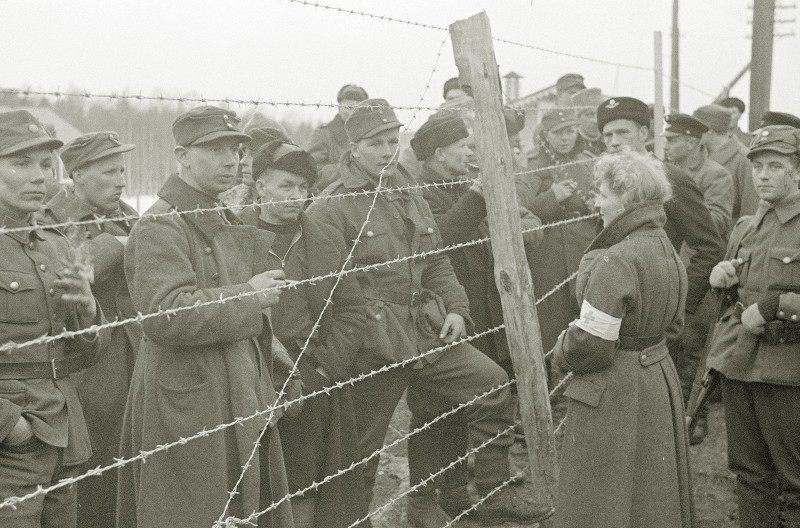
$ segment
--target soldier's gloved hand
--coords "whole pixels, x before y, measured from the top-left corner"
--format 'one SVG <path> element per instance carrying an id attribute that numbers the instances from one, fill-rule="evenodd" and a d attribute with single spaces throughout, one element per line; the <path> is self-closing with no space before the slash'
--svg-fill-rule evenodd
<path id="1" fill-rule="evenodd" d="M 11 446 L 21 444 L 29 440 L 33 437 L 33 432 L 30 424 L 24 416 L 20 416 L 16 424 L 2 442 Z"/>
<path id="2" fill-rule="evenodd" d="M 445 319 L 439 337 L 446 343 L 451 343 L 460 338 L 466 334 L 466 324 L 462 316 L 454 313 L 449 313 Z"/>
<path id="3" fill-rule="evenodd" d="M 252 277 L 248 282 L 256 291 L 260 291 L 257 297 L 261 303 L 261 308 L 266 308 L 277 304 L 281 292 L 280 288 L 286 285 L 284 270 L 269 270 Z"/>
<path id="4" fill-rule="evenodd" d="M 759 335 L 763 334 L 765 330 L 764 326 L 767 322 L 760 313 L 757 303 L 754 303 L 744 310 L 741 317 L 742 325 L 751 333 L 755 335 Z"/>
<path id="5" fill-rule="evenodd" d="M 91 269 L 86 270 L 81 269 L 77 266 L 72 266 L 61 269 L 58 273 L 59 278 L 54 281 L 54 286 L 62 291 L 61 299 L 65 302 L 75 304 L 79 316 L 83 322 L 93 321 L 96 317 L 97 313 L 96 302 L 91 290 L 91 282 L 93 274 Z"/>
<path id="6" fill-rule="evenodd" d="M 742 259 L 731 259 L 733 260 L 719 262 L 712 270 L 709 278 L 709 282 L 712 287 L 717 288 L 726 289 L 739 283 L 739 279 L 737 273 L 737 269 L 742 263 Z"/>

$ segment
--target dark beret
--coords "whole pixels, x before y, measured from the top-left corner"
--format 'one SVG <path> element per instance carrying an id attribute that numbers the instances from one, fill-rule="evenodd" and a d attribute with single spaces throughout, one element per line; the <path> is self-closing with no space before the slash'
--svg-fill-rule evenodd
<path id="1" fill-rule="evenodd" d="M 350 141 L 354 143 L 364 138 L 368 138 L 389 129 L 400 128 L 402 125 L 397 118 L 393 109 L 385 99 L 367 99 L 354 106 L 352 113 L 345 123 L 345 129 Z"/>
<path id="2" fill-rule="evenodd" d="M 726 108 L 736 108 L 741 112 L 739 113 L 744 113 L 746 107 L 744 102 L 740 99 L 735 97 L 729 97 L 725 98 L 718 102 L 719 105 Z"/>
<path id="3" fill-rule="evenodd" d="M 700 139 L 709 129 L 706 125 L 699 120 L 686 114 L 671 114 L 664 117 L 667 126 L 662 134 L 666 137 L 685 136 L 694 137 Z"/>
<path id="4" fill-rule="evenodd" d="M 759 128 L 765 127 L 767 126 L 782 125 L 790 126 L 796 128 L 800 128 L 800 118 L 790 113 L 766 111 L 762 116 L 762 119 Z"/>
<path id="5" fill-rule="evenodd" d="M 469 132 L 463 119 L 453 112 L 441 111 L 432 115 L 419 129 L 411 140 L 411 147 L 418 160 L 423 161 L 431 157 L 437 148 L 445 147 L 469 136 Z"/>
<path id="6" fill-rule="evenodd" d="M 250 142 L 251 137 L 240 131 L 239 126 L 240 121 L 235 112 L 214 106 L 201 106 L 192 109 L 178 116 L 172 126 L 173 135 L 177 144 L 185 147 L 209 142 L 228 137 L 237 139 L 242 143 Z"/>
<path id="7" fill-rule="evenodd" d="M 631 120 L 643 126 L 649 126 L 650 120 L 650 110 L 647 104 L 635 98 L 622 96 L 611 98 L 605 101 L 598 106 L 597 115 L 598 126 L 601 132 L 606 124 L 612 121 L 620 119 Z"/>
<path id="8" fill-rule="evenodd" d="M 315 160 L 310 154 L 295 144 L 276 139 L 265 144 L 254 155 L 252 170 L 254 179 L 258 179 L 262 174 L 269 170 L 282 170 L 305 178 L 310 186 L 316 181 L 318 175 Z"/>
<path id="9" fill-rule="evenodd" d="M 120 143 L 117 132 L 110 131 L 102 131 L 85 134 L 76 138 L 63 147 L 60 153 L 61 160 L 64 164 L 66 174 L 71 176 L 72 172 L 100 159 L 116 154 L 128 152 L 134 149 L 136 145 Z"/>
<path id="10" fill-rule="evenodd" d="M 473 97 L 473 92 L 471 86 L 467 85 L 461 85 L 460 80 L 457 76 L 453 78 L 449 79 L 444 83 L 443 90 L 443 99 L 447 99 L 447 95 L 450 90 L 457 89 L 463 91 L 467 96 Z"/>
<path id="11" fill-rule="evenodd" d="M 5 156 L 33 148 L 44 148 L 52 150 L 61 147 L 64 143 L 49 134 L 42 123 L 25 109 L 0 113 L 0 156 Z"/>
<path id="12" fill-rule="evenodd" d="M 359 102 L 368 99 L 368 95 L 364 88 L 361 87 L 354 84 L 349 84 L 340 88 L 337 94 L 337 103 L 346 100 Z"/>

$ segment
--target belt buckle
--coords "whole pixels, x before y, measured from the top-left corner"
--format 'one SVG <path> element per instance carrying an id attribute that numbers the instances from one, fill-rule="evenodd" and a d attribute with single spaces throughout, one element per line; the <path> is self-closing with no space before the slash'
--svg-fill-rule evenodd
<path id="1" fill-rule="evenodd" d="M 51 365 L 52 379 L 57 380 L 55 379 L 59 379 L 58 376 L 56 363 L 56 359 L 54 358 L 52 359 L 51 360 Z"/>
<path id="2" fill-rule="evenodd" d="M 411 301 L 410 306 L 413 307 L 418 305 L 420 300 L 421 292 L 419 291 L 413 291 L 411 295 Z"/>
<path id="3" fill-rule="evenodd" d="M 734 312 L 737 317 L 741 320 L 742 315 L 745 310 L 745 306 L 744 305 L 741 301 L 737 301 L 734 305 Z"/>

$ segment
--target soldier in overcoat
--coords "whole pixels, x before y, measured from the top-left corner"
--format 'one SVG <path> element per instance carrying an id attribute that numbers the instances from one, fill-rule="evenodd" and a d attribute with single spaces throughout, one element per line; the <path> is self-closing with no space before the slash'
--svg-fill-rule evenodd
<path id="1" fill-rule="evenodd" d="M 595 169 L 599 183 L 597 203 L 605 226 L 582 258 L 577 281 L 577 299 L 581 307 L 580 317 L 562 333 L 555 347 L 555 361 L 560 368 L 576 374 L 565 391 L 568 405 L 556 506 L 556 525 L 562 528 L 617 528 L 623 526 L 657 528 L 693 527 L 693 512 L 688 460 L 688 446 L 679 378 L 668 352 L 667 343 L 681 336 L 688 280 L 683 266 L 663 229 L 666 218 L 662 204 L 670 197 L 671 189 L 661 162 L 643 153 L 627 152 L 600 158 Z"/>
<path id="2" fill-rule="evenodd" d="M 800 130 L 787 126 L 769 126 L 755 132 L 748 156 L 753 164 L 753 181 L 761 200 L 756 214 L 740 218 L 733 230 L 725 258 L 712 270 L 710 285 L 726 297 L 726 305 L 716 326 L 707 361 L 708 367 L 720 373 L 728 440 L 728 466 L 735 474 L 740 523 L 743 528 L 800 526 L 800 362 L 800 189 Z"/>
<path id="3" fill-rule="evenodd" d="M 271 237 L 259 229 L 245 225 L 228 210 L 192 213 L 196 210 L 216 207 L 218 195 L 233 185 L 237 169 L 239 144 L 250 139 L 238 129 L 238 120 L 233 112 L 216 107 L 198 107 L 179 116 L 173 124 L 180 174 L 171 176 L 158 193 L 160 198 L 147 213 L 160 216 L 142 219 L 133 228 L 125 253 L 125 270 L 135 309 L 146 315 L 172 309 L 182 310 L 143 321 L 144 334 L 134 371 L 124 419 L 120 454 L 127 457 L 266 409 L 277 400 L 271 376 L 271 331 L 266 309 L 277 302 L 283 271 L 265 271 Z M 288 493 L 279 435 L 274 426 L 280 414 L 268 413 L 158 453 L 141 462 L 127 465 L 120 472 L 118 498 L 118 526 L 143 528 L 209 526 L 222 516 L 246 516 L 266 508 Z M 258 525 L 273 528 L 293 527 L 289 502 L 258 518 Z M 242 470 L 265 427 L 256 457 Z M 229 492 L 242 474 L 242 481 L 227 510 Z M 190 310 L 184 308 L 216 301 Z"/>
<path id="4" fill-rule="evenodd" d="M 398 261 L 396 259 L 434 250 L 440 246 L 441 236 L 429 207 L 418 190 L 413 189 L 350 197 L 314 204 L 308 210 L 310 216 L 334 227 L 341 233 L 350 248 L 354 242 L 353 265 L 358 266 L 391 262 L 356 274 L 366 301 L 367 321 L 362 344 L 355 362 L 357 371 L 367 372 L 403 360 L 412 360 L 407 366 L 394 368 L 361 381 L 354 386 L 354 400 L 362 453 L 366 455 L 380 449 L 396 406 L 406 389 L 430 395 L 431 401 L 444 402 L 446 406 L 433 412 L 425 421 L 458 404 L 506 383 L 508 378 L 502 368 L 469 344 L 462 343 L 414 360 L 417 356 L 463 337 L 470 322 L 467 298 L 446 255 L 441 253 Z M 386 100 L 370 99 L 359 104 L 345 124 L 352 148 L 340 162 L 336 184 L 328 189 L 334 195 L 355 191 L 408 186 L 414 182 L 396 162 L 401 124 Z M 472 445 L 485 443 L 512 425 L 514 409 L 509 388 L 505 387 L 487 395 L 465 409 Z M 510 475 L 508 451 L 513 440 L 509 431 L 498 436 L 475 455 L 482 459 L 475 474 L 479 491 L 486 493 L 500 483 L 497 478 Z M 365 487 L 371 497 L 379 457 L 374 457 L 364 468 Z M 433 503 L 431 510 L 436 527 L 444 525 L 450 518 Z M 428 475 L 439 469 L 438 465 L 423 473 Z"/>
<path id="5" fill-rule="evenodd" d="M 66 173 L 72 180 L 71 184 L 63 187 L 47 204 L 45 212 L 47 221 L 58 224 L 70 221 L 103 220 L 102 222 L 87 224 L 81 228 L 85 249 L 92 258 L 95 276 L 93 290 L 106 317 L 123 320 L 136 316 L 128 289 L 123 267 L 124 248 L 137 215 L 135 210 L 120 199 L 125 183 L 125 165 L 123 154 L 134 149 L 134 145 L 121 143 L 115 131 L 100 131 L 79 136 L 62 149 L 61 156 Z M 111 329 L 110 347 L 99 361 L 75 377 L 93 445 L 93 456 L 85 465 L 85 469 L 112 464 L 118 455 L 122 423 L 130 380 L 141 336 L 141 325 L 135 322 Z M 112 470 L 82 482 L 78 490 L 78 520 L 82 527 L 104 527 L 115 521 L 117 470 Z"/>
<path id="6" fill-rule="evenodd" d="M 104 322 L 100 307 L 91 293 L 89 264 L 79 254 L 81 249 L 54 230 L 37 227 L 36 213 L 41 209 L 46 193 L 46 178 L 50 177 L 54 150 L 64 144 L 46 132 L 43 125 L 26 110 L 0 113 L 0 228 L 16 230 L 0 234 L 0 346 L 30 341 L 67 330 L 77 330 Z M 90 437 L 73 375 L 91 364 L 101 355 L 108 343 L 107 330 L 48 343 L 30 345 L 0 353 L 0 496 L 5 499 L 34 492 L 38 486 L 49 486 L 62 479 L 78 475 L 80 466 L 90 458 L 92 451 Z M 77 514 L 76 486 L 68 486 L 23 501 L 14 507 L 0 508 L 0 525 L 9 528 L 27 528 L 44 526 L 75 527 Z"/>

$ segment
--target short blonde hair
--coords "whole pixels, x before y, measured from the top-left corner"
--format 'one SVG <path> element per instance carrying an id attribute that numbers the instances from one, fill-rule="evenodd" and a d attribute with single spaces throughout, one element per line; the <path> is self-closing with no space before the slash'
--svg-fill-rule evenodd
<path id="1" fill-rule="evenodd" d="M 607 154 L 599 158 L 595 165 L 595 183 L 598 187 L 604 182 L 611 191 L 620 196 L 624 204 L 628 206 L 648 201 L 659 201 L 663 203 L 669 200 L 672 195 L 671 185 L 666 175 L 664 164 L 656 158 L 648 154 L 644 154 L 629 150 L 625 150 L 619 153 Z"/>

